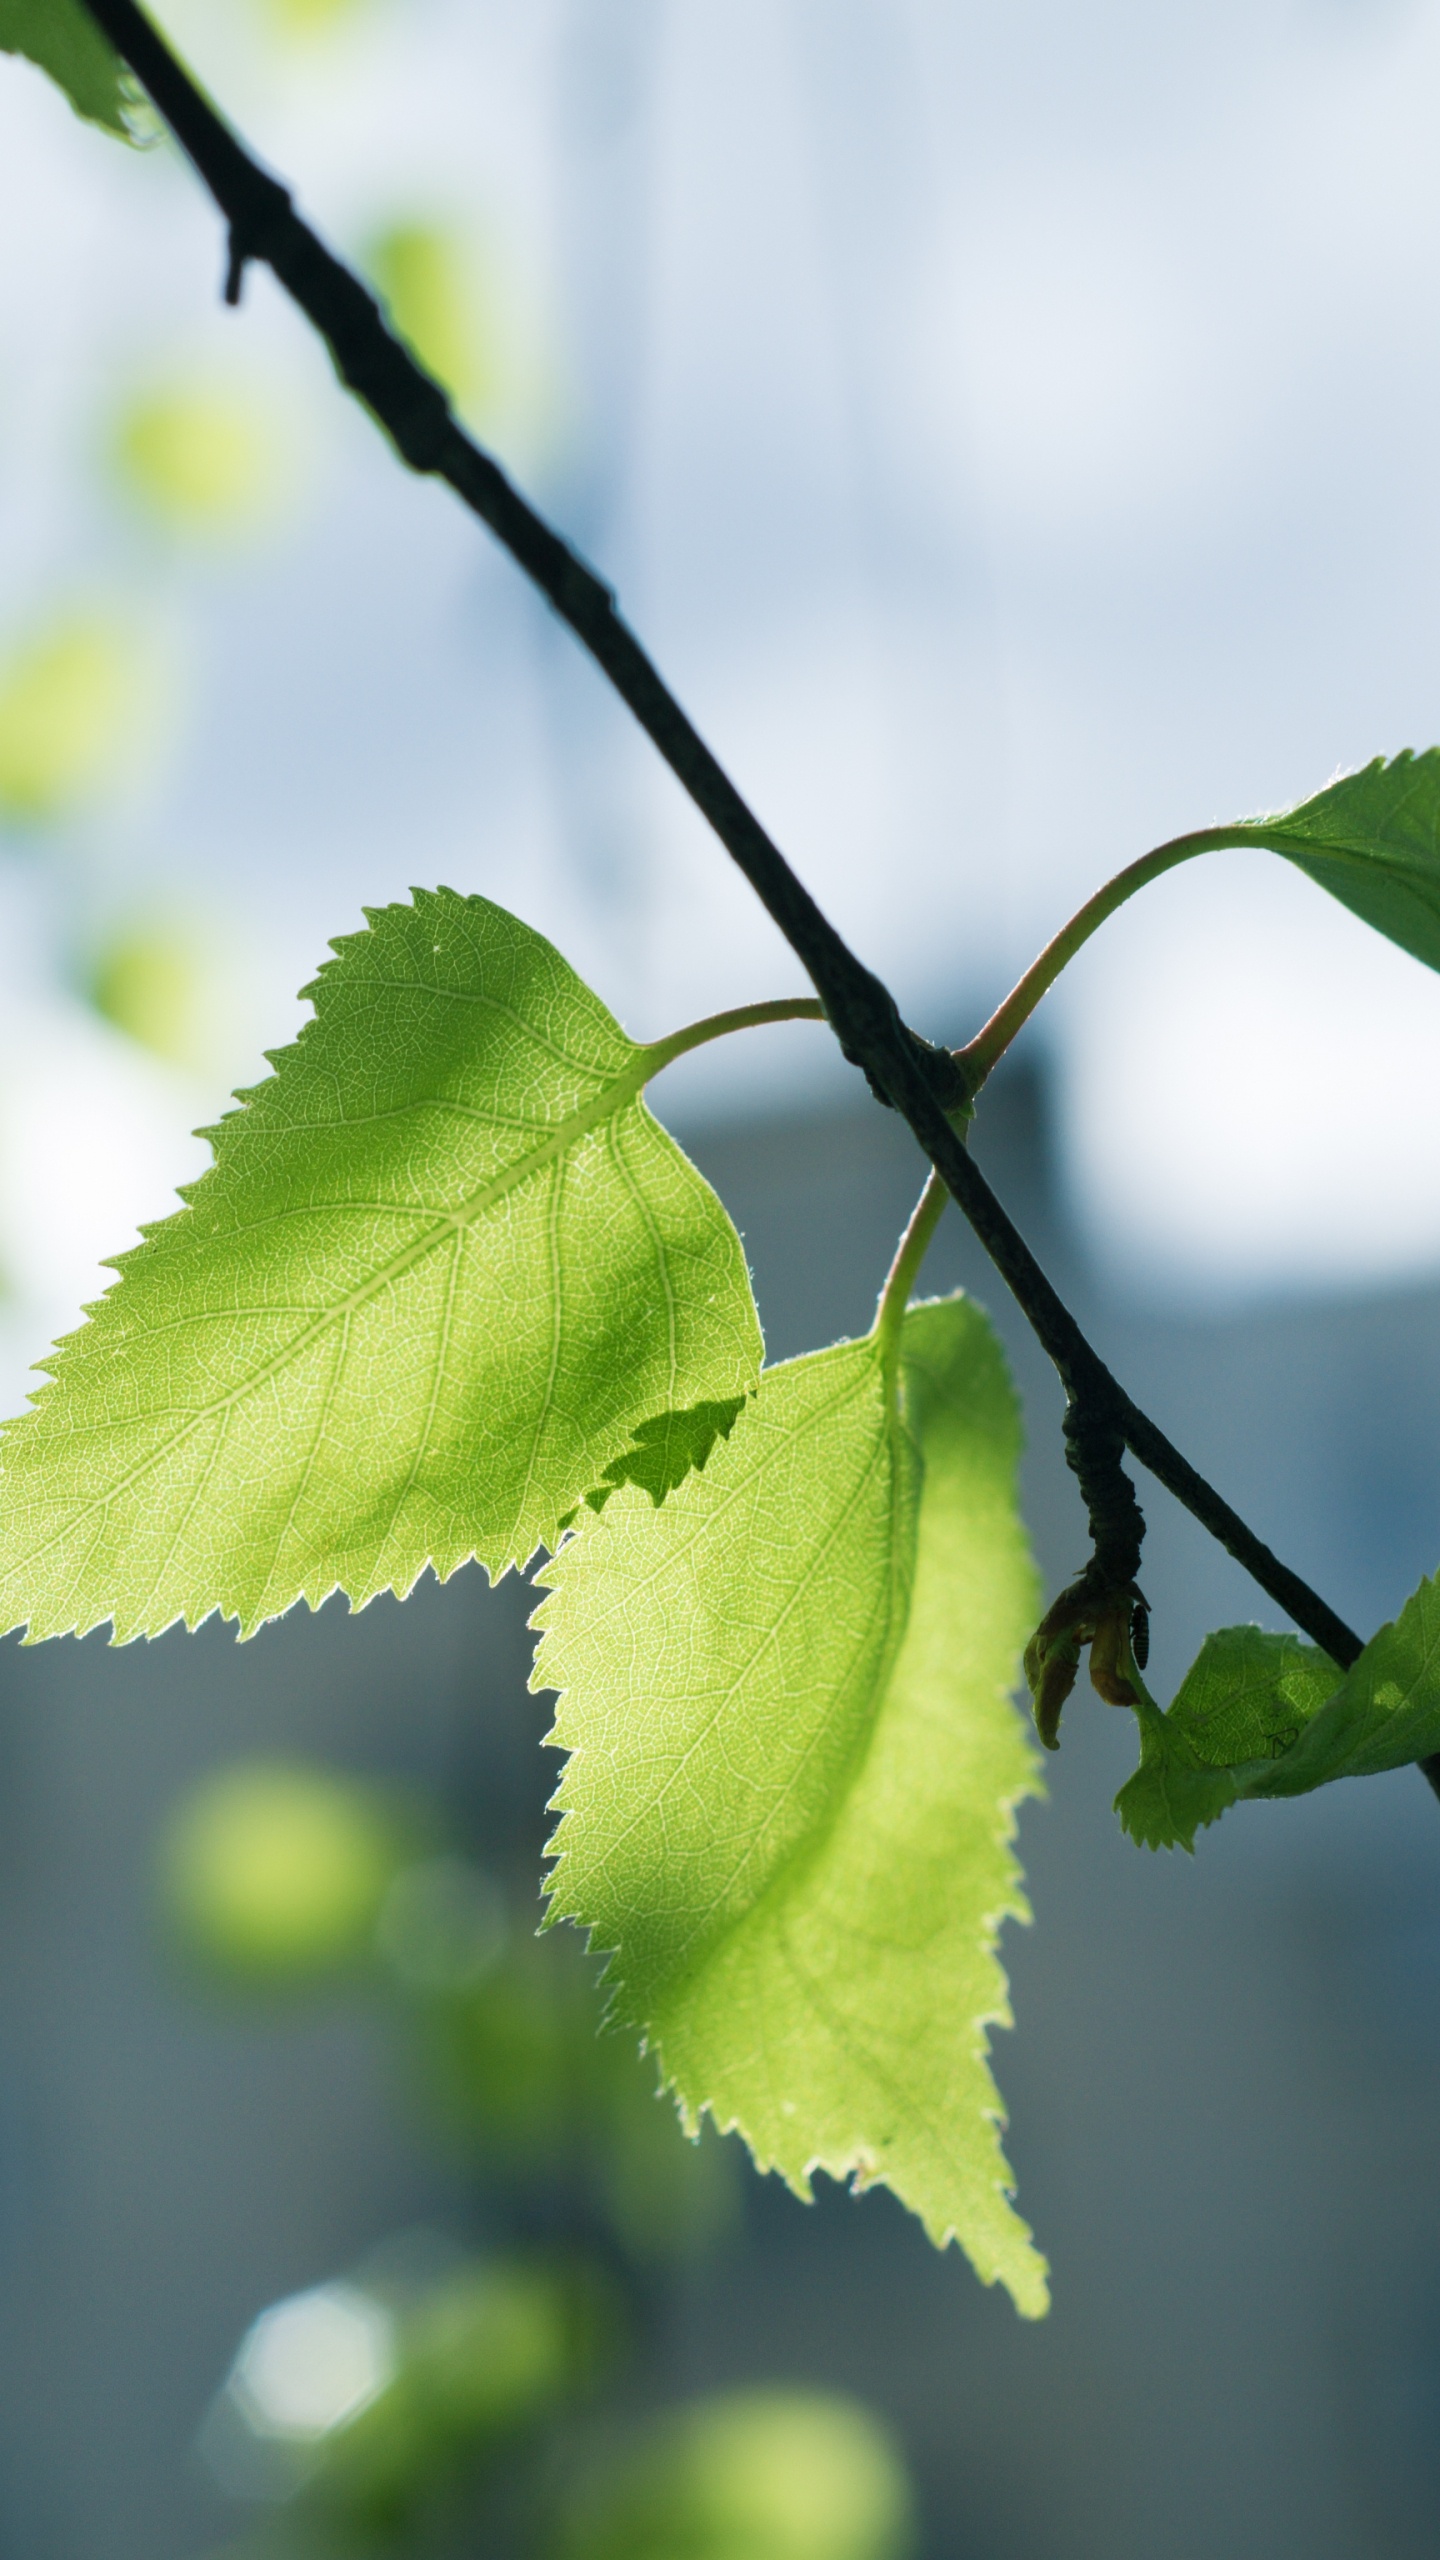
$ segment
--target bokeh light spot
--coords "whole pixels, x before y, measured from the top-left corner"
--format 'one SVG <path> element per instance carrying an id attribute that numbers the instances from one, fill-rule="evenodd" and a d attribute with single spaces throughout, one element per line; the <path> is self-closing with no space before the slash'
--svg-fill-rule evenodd
<path id="1" fill-rule="evenodd" d="M 355 2286 L 335 2282 L 292 2296 L 268 2308 L 251 2326 L 237 2357 L 226 2389 L 255 2434 L 300 2443 L 315 2443 L 356 2417 L 380 2395 L 395 2372 L 394 2321 L 384 2306 Z"/>

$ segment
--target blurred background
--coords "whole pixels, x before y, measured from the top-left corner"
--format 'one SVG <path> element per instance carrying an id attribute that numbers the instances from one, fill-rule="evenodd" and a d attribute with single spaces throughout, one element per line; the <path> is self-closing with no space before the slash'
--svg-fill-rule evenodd
<path id="1" fill-rule="evenodd" d="M 1019 2032 L 999 2045 L 1022 2202 L 1057 2270 L 1053 2319 L 1030 2331 L 881 2197 L 798 2206 L 712 2139 L 689 2151 L 626 2048 L 593 2040 L 594 1994 L 575 1946 L 530 1938 L 547 1785 L 520 1592 L 467 1573 L 407 1604 L 289 1619 L 242 1649 L 221 1628 L 115 1653 L 95 1641 L 0 1653 L 0 2555 L 56 2560 L 543 2550 L 557 2560 L 1202 2560 L 1405 2560 L 1434 2549 L 1440 2493 L 1440 1814 L 1411 1774 L 1231 1816 L 1190 1861 L 1134 1851 L 1108 1811 L 1133 1754 L 1124 1721 L 1083 1700 L 1023 1838 L 1039 1926 L 1009 1940 Z M 1098 880 L 1167 835 L 1299 798 L 1341 767 L 1439 739 L 1440 9 L 1432 0 L 1085 1 L 829 0 L 187 0 L 164 13 L 175 38 L 530 492 L 600 565 L 694 715 L 826 906 L 932 1037 L 963 1037 Z M 0 1384 L 16 1410 L 33 1363 L 207 1153 L 192 1135 L 293 1031 L 326 941 L 414 882 L 485 891 L 552 935 L 638 1037 L 801 982 L 763 915 L 580 655 L 451 500 L 402 473 L 262 273 L 227 313 L 216 221 L 169 147 L 121 150 L 7 57 L 0 97 Z M 985 1101 L 976 1148 L 1129 1386 L 1268 1538 L 1366 1631 L 1440 1558 L 1440 985 L 1277 862 L 1235 853 L 1172 873 L 1090 945 Z M 817 1032 L 801 1026 L 697 1054 L 656 1095 L 743 1227 L 773 1357 L 863 1326 L 920 1169 Z M 1210 1624 L 1273 1612 L 1149 1487 L 1160 1693 Z M 959 1234 L 943 1229 L 933 1276 L 975 1284 L 1006 1329 L 1031 1416 L 1030 1511 L 1052 1584 L 1084 1552 L 1047 1376 Z"/>

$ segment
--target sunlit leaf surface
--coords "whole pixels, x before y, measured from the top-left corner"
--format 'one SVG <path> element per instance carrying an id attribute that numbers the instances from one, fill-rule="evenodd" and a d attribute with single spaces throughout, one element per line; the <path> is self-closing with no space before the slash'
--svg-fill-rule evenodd
<path id="1" fill-rule="evenodd" d="M 1036 1786 L 1033 1758 L 1008 1694 L 1037 1604 L 1035 1577 L 1014 1503 L 1019 1420 L 998 1344 L 982 1312 L 960 1298 L 913 1310 L 905 1321 L 897 1402 L 876 1339 L 847 1343 L 776 1369 L 705 1464 L 657 1509 L 640 1488 L 621 1488 L 547 1567 L 536 1683 L 562 1692 L 553 1739 L 571 1754 L 561 1791 L 552 1915 L 578 1920 L 614 1958 L 607 1978 L 619 2018 L 646 2031 L 689 2119 L 708 2109 L 804 2195 L 814 2170 L 892 2186 L 940 2243 L 958 2237 L 985 2280 L 1002 2279 L 1028 2314 L 1045 2308 L 1045 2271 L 1012 2207 L 998 2130 L 1003 2111 L 986 2061 L 987 2027 L 1009 2017 L 995 1940 L 1003 1918 L 1025 1911 L 1012 1843 L 1015 1804 Z"/>
<path id="2" fill-rule="evenodd" d="M 646 1109 L 641 1088 L 653 1064 L 545 939 L 490 902 L 441 890 L 373 913 L 368 930 L 343 939 L 311 989 L 316 1018 L 211 1136 L 216 1164 L 116 1267 L 123 1277 L 52 1357 L 53 1380 L 0 1439 L 0 1616 L 37 1637 L 112 1620 L 121 1639 L 220 1610 L 249 1630 L 303 1596 L 315 1604 L 338 1586 L 357 1603 L 478 1555 L 494 1575 L 557 1540 L 558 1525 L 652 1416 L 747 1394 L 759 1372 L 760 1336 L 740 1241 L 715 1196 Z"/>

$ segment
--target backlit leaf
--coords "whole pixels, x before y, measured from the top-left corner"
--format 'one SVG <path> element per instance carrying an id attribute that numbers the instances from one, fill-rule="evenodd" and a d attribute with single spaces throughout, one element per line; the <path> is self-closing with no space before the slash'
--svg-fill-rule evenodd
<path id="1" fill-rule="evenodd" d="M 0 1438 L 0 1619 L 40 1637 L 113 1619 L 119 1640 L 220 1609 L 249 1631 L 302 1596 L 316 1605 L 337 1586 L 356 1603 L 478 1556 L 495 1576 L 557 1539 L 560 1524 L 651 1416 L 746 1395 L 759 1372 L 760 1336 L 740 1242 L 716 1197 L 647 1110 L 641 1090 L 657 1059 L 630 1039 L 547 941 L 491 902 L 442 890 L 372 913 L 368 930 L 342 939 L 311 989 L 316 1017 L 210 1136 L 217 1161 L 183 1196 L 189 1204 L 116 1262 L 122 1278 L 50 1360 L 53 1379 Z"/>
<path id="2" fill-rule="evenodd" d="M 116 53 L 79 0 L 0 0 L 0 51 L 21 55 L 42 68 L 66 95 L 78 114 L 129 140 L 136 93 Z"/>
<path id="3" fill-rule="evenodd" d="M 804 2196 L 814 2170 L 893 2187 L 939 2243 L 958 2237 L 985 2281 L 1003 2280 L 1027 2314 L 1045 2308 L 1045 2271 L 1013 2209 L 998 2130 L 1004 2114 L 987 2064 L 987 2028 L 1010 2017 L 995 1941 L 1002 1920 L 1025 1912 L 1012 1841 L 1016 1803 L 1038 1786 L 1031 1751 L 1008 1695 L 1037 1605 L 1035 1577 L 1015 1507 L 1017 1408 L 992 1327 L 959 1297 L 911 1311 L 897 1383 L 874 1336 L 769 1370 L 730 1435 L 660 1508 L 629 1486 L 583 1523 L 546 1570 L 535 1684 L 562 1691 L 553 1740 L 571 1755 L 560 1792 L 552 1917 L 577 1920 L 614 1959 L 606 1977 L 618 2019 L 643 2029 L 691 2124 L 707 2109 Z"/>
<path id="4" fill-rule="evenodd" d="M 606 1466 L 601 1484 L 586 1496 L 591 1508 L 599 1511 L 618 1485 L 631 1482 L 644 1488 L 657 1506 L 694 1469 L 703 1469 L 716 1442 L 728 1436 L 743 1406 L 744 1398 L 702 1403 L 692 1408 L 651 1418 L 638 1427 L 631 1446 Z"/>
<path id="5" fill-rule="evenodd" d="M 1288 811 L 1254 819 L 1236 830 L 1237 841 L 1249 836 L 1283 855 L 1370 925 L 1432 968 L 1440 969 L 1440 749 L 1405 751 L 1390 762 L 1378 758 Z"/>

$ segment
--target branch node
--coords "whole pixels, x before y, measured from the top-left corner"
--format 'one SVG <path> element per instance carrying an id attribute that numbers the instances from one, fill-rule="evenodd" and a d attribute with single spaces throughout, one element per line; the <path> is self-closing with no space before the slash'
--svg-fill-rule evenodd
<path id="1" fill-rule="evenodd" d="M 1064 1423 L 1067 1461 L 1078 1478 L 1088 1512 L 1093 1551 L 1089 1564 L 1052 1605 L 1026 1648 L 1024 1665 L 1040 1739 L 1047 1749 L 1058 1749 L 1060 1716 L 1077 1677 L 1081 1649 L 1089 1645 L 1091 1684 L 1108 1704 L 1130 1707 L 1140 1703 L 1136 1680 L 1149 1652 L 1149 1608 L 1137 1580 L 1146 1522 L 1123 1463 L 1125 1441 L 1118 1396 L 1106 1374 L 1073 1388 Z"/>

